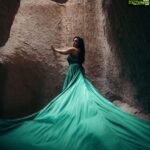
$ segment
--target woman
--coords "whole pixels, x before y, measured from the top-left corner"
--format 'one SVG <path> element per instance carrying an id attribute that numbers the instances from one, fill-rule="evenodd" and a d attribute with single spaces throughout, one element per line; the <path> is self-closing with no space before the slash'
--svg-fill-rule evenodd
<path id="1" fill-rule="evenodd" d="M 73 81 L 75 75 L 76 77 L 76 74 L 83 73 L 81 74 L 85 75 L 85 73 L 84 69 L 82 65 L 84 63 L 85 57 L 85 50 L 84 41 L 81 37 L 77 36 L 73 38 L 73 47 L 68 48 L 64 49 L 57 49 L 52 46 L 51 45 L 52 50 L 61 54 L 66 55 L 68 54 L 69 55 L 67 59 L 69 64 L 68 72 L 67 72 L 63 87 L 63 90 L 68 86 L 72 79 Z"/>
<path id="2" fill-rule="evenodd" d="M 139 118 L 126 112 L 125 112 L 106 99 L 100 94 L 86 77 L 85 78 L 84 71 L 82 65 L 84 61 L 84 44 L 83 40 L 79 37 L 75 37 L 74 40 L 73 47 L 63 50 L 56 49 L 52 46 L 53 50 L 62 54 L 69 54 L 68 58 L 69 66 L 64 84 L 63 91 L 56 97 L 46 106 L 41 110 L 32 115 L 21 118 L 10 120 L 0 120 L 0 145 L 2 150 L 61 150 L 150 150 L 150 122 Z"/>

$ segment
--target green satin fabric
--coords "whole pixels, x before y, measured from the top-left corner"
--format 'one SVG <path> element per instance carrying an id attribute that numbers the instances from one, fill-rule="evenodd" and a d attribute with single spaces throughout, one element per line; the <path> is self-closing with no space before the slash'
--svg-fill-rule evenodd
<path id="1" fill-rule="evenodd" d="M 3 150 L 150 150 L 150 122 L 139 118 L 124 111 L 119 108 L 102 96 L 86 77 L 84 74 L 84 69 L 80 64 L 76 63 L 70 63 L 64 84 L 62 92 L 49 103 L 49 104 L 39 111 L 35 113 L 25 117 L 11 120 L 0 120 L 0 149 Z"/>

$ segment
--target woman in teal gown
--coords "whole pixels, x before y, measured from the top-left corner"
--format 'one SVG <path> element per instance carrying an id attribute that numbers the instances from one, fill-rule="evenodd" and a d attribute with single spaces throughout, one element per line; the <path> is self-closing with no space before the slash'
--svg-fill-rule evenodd
<path id="1" fill-rule="evenodd" d="M 122 110 L 118 107 L 102 96 L 86 77 L 84 71 L 84 69 L 82 65 L 84 61 L 84 44 L 83 39 L 79 37 L 75 37 L 73 47 L 63 50 L 55 49 L 52 45 L 52 49 L 62 54 L 69 54 L 68 59 L 69 66 L 64 83 L 62 92 L 45 106 L 44 108 L 39 111 L 27 116 L 21 118 L 13 119 L 0 119 L 0 150 L 150 150 L 150 122 L 139 118 Z"/>

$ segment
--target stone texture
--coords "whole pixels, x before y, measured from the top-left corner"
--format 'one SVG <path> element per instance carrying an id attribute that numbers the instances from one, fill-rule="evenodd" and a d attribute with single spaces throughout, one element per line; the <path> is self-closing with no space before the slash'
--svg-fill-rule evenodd
<path id="1" fill-rule="evenodd" d="M 8 40 L 11 27 L 12 24 L 14 19 L 15 14 L 16 14 L 20 4 L 20 0 L 12 0 L 14 1 L 6 0 L 0 0 L 0 46 L 3 46 L 6 42 Z"/>
<path id="2" fill-rule="evenodd" d="M 62 1 L 38 0 L 22 0 L 17 14 L 14 19 L 16 9 L 19 5 L 19 0 L 14 7 L 15 12 L 11 17 L 10 22 L 14 20 L 12 28 L 10 24 L 4 31 L 0 25 L 0 32 L 3 32 L 2 37 L 0 34 L 0 43 L 3 36 L 7 37 L 11 27 L 10 37 L 8 41 L 4 46 L 0 48 L 0 87 L 1 91 L 0 95 L 1 101 L 1 116 L 6 117 L 17 117 L 32 113 L 40 109 L 60 93 L 68 65 L 66 59 L 67 56 L 60 55 L 52 52 L 50 48 L 51 44 L 57 47 L 62 47 L 71 46 L 73 37 L 77 35 L 81 36 L 85 39 L 86 53 L 86 60 L 84 66 L 85 67 L 87 76 L 103 95 L 108 98 L 113 102 L 115 100 L 121 100 L 124 105 L 117 105 L 120 107 L 126 106 L 126 102 L 132 105 L 139 105 L 149 102 L 146 100 L 149 96 L 148 87 L 150 81 L 146 75 L 146 71 L 148 71 L 149 57 L 147 49 L 149 48 L 148 40 L 149 32 L 143 31 L 143 27 L 147 27 L 149 24 L 146 18 L 150 19 L 147 8 L 128 8 L 125 2 L 121 3 L 117 0 L 96 0 L 92 1 L 88 0 L 66 0 Z M 145 24 L 140 23 L 140 17 L 138 17 L 139 12 L 142 12 L 143 21 Z M 141 106 L 145 110 L 149 110 L 149 105 L 146 104 Z M 8 12 L 6 10 L 0 10 L 0 14 Z M 137 111 L 130 111 L 130 105 L 129 108 L 129 112 L 135 114 Z M 139 36 L 141 43 L 136 41 Z M 2 46 L 8 40 L 4 40 Z M 145 69 L 142 68 L 146 65 Z M 145 100 L 141 100 L 143 97 Z"/>
<path id="3" fill-rule="evenodd" d="M 149 112 L 150 108 L 150 103 L 149 99 L 150 95 L 150 80 L 149 76 L 150 68 L 149 66 L 150 62 L 150 31 L 148 28 L 150 24 L 150 11 L 149 7 L 145 6 L 129 6 L 126 1 L 122 2 L 118 0 L 112 1 L 103 1 L 103 9 L 105 13 L 106 17 L 106 26 L 105 30 L 107 34 L 109 45 L 111 45 L 111 50 L 113 54 L 117 54 L 120 62 L 121 67 L 120 68 L 120 72 L 118 78 L 121 86 L 121 94 L 131 105 L 135 102 L 142 107 L 144 112 Z M 112 75 L 107 75 L 110 77 Z M 106 71 L 109 73 L 111 72 Z M 108 79 L 111 80 L 112 78 Z"/>
<path id="4" fill-rule="evenodd" d="M 9 40 L 6 45 L 1 48 L 0 52 L 1 66 L 7 70 L 7 78 L 5 82 L 4 93 L 1 100 L 3 105 L 2 110 L 4 116 L 20 116 L 31 113 L 41 108 L 45 105 L 55 96 L 61 91 L 61 87 L 65 76 L 65 64 L 67 67 L 67 62 L 65 62 L 65 57 L 63 61 L 64 56 L 60 57 L 60 55 L 53 53 L 50 48 L 51 44 L 60 45 L 61 34 L 61 18 L 60 7 L 57 3 L 49 1 L 27 1 L 25 0 L 21 2 L 20 8 L 17 15 L 16 15 L 14 23 L 12 27 Z"/>
<path id="5" fill-rule="evenodd" d="M 69 0 L 51 0 L 56 2 L 59 3 L 64 3 L 68 1 Z"/>

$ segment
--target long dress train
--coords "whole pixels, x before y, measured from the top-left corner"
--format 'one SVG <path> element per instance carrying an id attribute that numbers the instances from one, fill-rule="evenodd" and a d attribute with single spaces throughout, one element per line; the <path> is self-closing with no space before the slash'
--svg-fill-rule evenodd
<path id="1" fill-rule="evenodd" d="M 82 66 L 78 57 L 77 56 L 69 55 L 68 59 L 69 65 L 66 77 L 64 83 L 62 92 L 56 97 L 47 105 L 39 111 L 33 114 L 21 118 L 8 120 L 0 119 L 0 150 L 150 150 L 150 121 L 146 121 L 124 111 L 112 103 L 102 96 L 86 77 Z"/>

